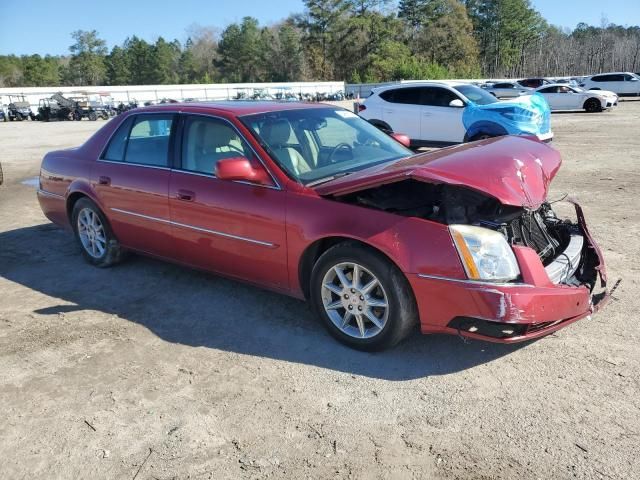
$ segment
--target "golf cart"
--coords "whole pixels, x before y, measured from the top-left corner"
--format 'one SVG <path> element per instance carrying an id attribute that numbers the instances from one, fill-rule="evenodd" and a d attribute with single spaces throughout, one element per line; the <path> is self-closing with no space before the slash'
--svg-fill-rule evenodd
<path id="1" fill-rule="evenodd" d="M 105 109 L 98 110 L 94 104 L 96 102 L 91 102 L 88 96 L 82 92 L 72 92 L 76 95 L 68 97 L 68 100 L 75 103 L 75 107 L 80 117 L 76 116 L 76 120 L 80 120 L 83 118 L 87 118 L 91 121 L 96 121 L 100 116 L 108 120 L 108 114 L 103 110 Z"/>
<path id="2" fill-rule="evenodd" d="M 19 121 L 31 119 L 33 120 L 34 116 L 30 108 L 29 102 L 25 99 L 24 95 L 9 95 L 9 103 L 7 111 L 7 116 L 9 121 Z"/>
<path id="3" fill-rule="evenodd" d="M 52 98 L 39 99 L 38 113 L 36 117 L 37 120 L 48 122 L 51 121 L 74 120 L 77 111 L 59 103 L 59 102 Z"/>

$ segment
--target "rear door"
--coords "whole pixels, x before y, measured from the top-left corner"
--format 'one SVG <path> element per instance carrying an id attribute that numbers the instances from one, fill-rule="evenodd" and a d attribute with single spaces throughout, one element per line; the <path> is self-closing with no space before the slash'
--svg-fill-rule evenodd
<path id="1" fill-rule="evenodd" d="M 380 93 L 380 97 L 385 101 L 383 107 L 383 120 L 391 127 L 394 132 L 406 134 L 413 140 L 422 140 L 421 136 L 421 123 L 420 87 L 409 87 L 407 88 L 399 88 L 385 91 Z"/>
<path id="2" fill-rule="evenodd" d="M 133 115 L 127 118 L 114 134 L 101 157 L 95 164 L 93 172 L 95 190 L 117 238 L 126 247 L 155 255 L 169 258 L 173 257 L 173 248 L 169 218 L 168 189 L 170 173 L 171 147 L 176 115 L 171 113 Z"/>
<path id="3" fill-rule="evenodd" d="M 217 162 L 225 158 L 244 156 L 253 162 L 261 163 L 258 156 L 231 122 L 223 118 L 201 115 L 184 115 L 181 124 L 181 144 L 177 146 L 178 158 L 171 174 L 169 189 L 169 203 L 175 246 L 181 261 L 188 264 L 277 289 L 285 290 L 289 287 L 286 253 L 285 207 L 285 192 L 275 184 L 271 187 L 247 182 L 220 180 L 214 175 Z"/>
<path id="4" fill-rule="evenodd" d="M 452 91 L 443 87 L 420 87 L 420 101 L 422 105 L 421 112 L 421 138 L 430 142 L 441 143 L 458 143 L 463 142 L 466 131 L 463 124 L 462 119 L 464 108 L 449 106 L 450 102 L 457 99 L 465 102 L 462 98 Z"/>
<path id="5" fill-rule="evenodd" d="M 624 74 L 624 85 L 623 89 L 625 94 L 640 94 L 640 79 L 639 79 L 633 75 L 629 74 Z"/>

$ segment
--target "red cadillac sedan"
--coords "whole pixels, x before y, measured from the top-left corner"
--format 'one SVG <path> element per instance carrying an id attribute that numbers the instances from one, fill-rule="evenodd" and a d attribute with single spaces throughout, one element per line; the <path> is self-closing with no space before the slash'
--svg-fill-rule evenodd
<path id="1" fill-rule="evenodd" d="M 126 251 L 134 251 L 227 276 L 310 301 L 316 313 L 333 336 L 356 349 L 373 350 L 387 348 L 401 341 L 418 324 L 422 333 L 449 333 L 498 342 L 516 342 L 543 336 L 591 314 L 608 299 L 604 260 L 586 225 L 578 204 L 574 221 L 557 218 L 547 199 L 547 190 L 562 161 L 554 149 L 531 138 L 507 136 L 416 155 L 402 144 L 407 138 L 389 136 L 349 111 L 328 105 L 264 102 L 226 102 L 162 105 L 129 111 L 110 121 L 80 147 L 47 153 L 42 162 L 38 199 L 48 219 L 73 231 L 88 263 L 102 268 L 119 262 Z"/>

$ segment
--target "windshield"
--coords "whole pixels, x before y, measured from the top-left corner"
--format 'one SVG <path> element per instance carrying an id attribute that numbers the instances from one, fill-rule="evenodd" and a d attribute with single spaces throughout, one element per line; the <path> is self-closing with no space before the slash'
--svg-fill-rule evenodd
<path id="1" fill-rule="evenodd" d="M 473 85 L 459 85 L 452 87 L 456 90 L 465 96 L 469 100 L 474 103 L 478 105 L 486 105 L 497 102 L 497 98 L 492 95 L 484 90 L 480 88 Z"/>
<path id="2" fill-rule="evenodd" d="M 386 162 L 410 156 L 414 153 L 357 115 L 347 110 L 330 108 L 310 108 L 271 112 L 241 117 L 241 121 L 253 132 L 275 161 L 293 178 L 304 184 L 319 182 Z"/>

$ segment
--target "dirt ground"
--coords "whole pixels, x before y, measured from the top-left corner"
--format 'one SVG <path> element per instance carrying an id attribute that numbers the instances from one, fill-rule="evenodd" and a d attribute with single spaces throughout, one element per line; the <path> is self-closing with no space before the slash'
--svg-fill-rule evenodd
<path id="1" fill-rule="evenodd" d="M 36 175 L 44 152 L 81 143 L 102 122 L 0 123 L 0 155 L 6 182 L 0 189 L 0 479 L 64 478 L 123 479 L 323 478 L 602 479 L 638 478 L 640 467 L 640 337 L 638 284 L 640 275 L 640 101 L 624 101 L 614 112 L 553 114 L 554 146 L 563 154 L 564 164 L 552 187 L 552 199 L 569 192 L 582 201 L 592 232 L 605 251 L 611 279 L 624 279 L 606 310 L 536 342 L 509 347 L 454 337 L 415 335 L 393 350 L 377 354 L 358 353 L 336 343 L 314 319 L 307 304 L 235 282 L 137 256 L 112 269 L 97 269 L 84 263 L 71 235 L 51 225 L 40 212 L 33 186 L 20 183 Z"/>

